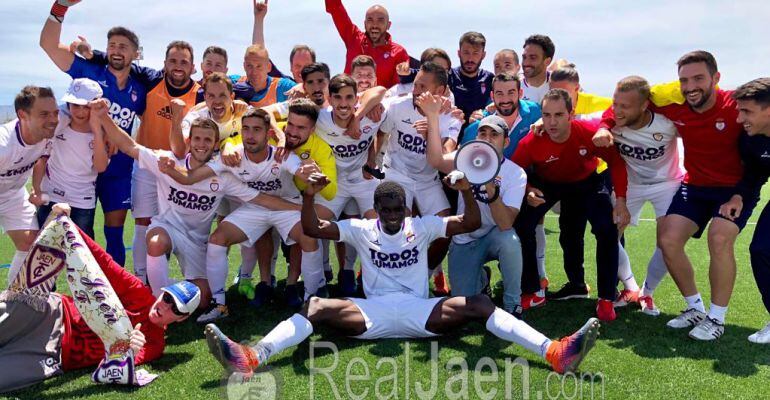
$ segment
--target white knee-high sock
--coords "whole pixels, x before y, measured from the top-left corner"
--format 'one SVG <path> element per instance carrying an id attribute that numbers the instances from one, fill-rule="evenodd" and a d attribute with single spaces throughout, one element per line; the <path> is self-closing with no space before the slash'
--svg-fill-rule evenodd
<path id="1" fill-rule="evenodd" d="M 326 283 L 322 264 L 322 251 L 319 246 L 317 250 L 310 252 L 302 251 L 301 274 L 304 282 L 305 294 L 304 298 L 305 300 L 317 292 L 319 288 L 323 287 Z"/>
<path id="2" fill-rule="evenodd" d="M 551 340 L 524 322 L 497 307 L 486 322 L 486 329 L 499 338 L 518 344 L 528 350 L 540 355 L 545 358 L 546 352 L 551 342 Z"/>
<path id="3" fill-rule="evenodd" d="M 639 287 L 636 281 L 632 270 L 631 269 L 630 260 L 627 253 L 622 245 L 623 244 L 618 243 L 618 279 L 623 283 L 625 290 L 638 291 Z"/>
<path id="4" fill-rule="evenodd" d="M 546 240 L 546 236 L 543 224 L 538 224 L 535 229 L 536 243 L 536 255 L 538 272 L 540 277 L 542 278 L 546 277 L 545 264 Z"/>
<path id="5" fill-rule="evenodd" d="M 324 271 L 331 271 L 330 256 L 330 241 L 322 238 L 321 242 L 322 256 L 323 267 Z"/>
<path id="6" fill-rule="evenodd" d="M 147 256 L 146 235 L 148 227 L 146 226 L 137 224 L 134 228 L 135 233 L 133 239 L 132 250 L 134 270 L 134 275 L 143 281 L 147 283 Z"/>
<path id="7" fill-rule="evenodd" d="M 355 270 L 355 264 L 357 257 L 357 252 L 355 248 L 347 243 L 345 243 L 345 259 L 344 270 Z"/>
<path id="8" fill-rule="evenodd" d="M 652 296 L 655 290 L 667 273 L 667 268 L 660 248 L 656 248 L 648 264 L 646 277 L 642 289 L 642 296 Z"/>
<path id="9" fill-rule="evenodd" d="M 245 244 L 241 244 L 240 246 L 242 261 L 240 269 L 240 278 L 250 279 L 257 264 L 257 254 L 256 245 L 249 246 Z"/>
<path id="10" fill-rule="evenodd" d="M 218 304 L 225 304 L 225 288 L 228 270 L 227 265 L 227 247 L 210 243 L 207 245 L 206 262 L 206 273 L 209 286 L 211 290 L 214 301 Z"/>
<path id="11" fill-rule="evenodd" d="M 161 288 L 171 285 L 171 281 L 169 277 L 169 273 L 168 260 L 165 255 L 157 256 L 157 257 L 148 255 L 146 256 L 147 270 L 147 278 L 153 294 L 156 297 L 161 294 Z"/>
<path id="12" fill-rule="evenodd" d="M 299 314 L 295 314 L 288 319 L 281 322 L 253 347 L 256 353 L 260 364 L 264 363 L 273 355 L 277 354 L 290 347 L 298 345 L 313 333 L 313 329 L 312 325 L 308 319 Z"/>
<path id="13" fill-rule="evenodd" d="M 8 278 L 7 286 L 8 288 L 12 284 L 22 267 L 27 256 L 29 252 L 27 251 L 21 251 L 17 250 L 14 254 L 14 256 L 11 262 Z"/>

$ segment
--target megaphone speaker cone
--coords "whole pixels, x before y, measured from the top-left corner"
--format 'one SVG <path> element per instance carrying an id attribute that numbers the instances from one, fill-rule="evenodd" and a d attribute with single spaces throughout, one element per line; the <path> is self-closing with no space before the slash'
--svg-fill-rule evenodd
<path id="1" fill-rule="evenodd" d="M 463 172 L 470 183 L 476 185 L 480 185 L 485 184 L 495 178 L 499 172 L 502 161 L 498 152 L 491 144 L 483 141 L 476 140 L 467 143 L 460 147 L 456 154 L 455 163 L 455 169 Z"/>

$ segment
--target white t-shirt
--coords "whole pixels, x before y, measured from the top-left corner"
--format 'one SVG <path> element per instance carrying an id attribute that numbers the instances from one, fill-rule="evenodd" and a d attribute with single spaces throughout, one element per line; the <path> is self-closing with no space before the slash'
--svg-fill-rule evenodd
<path id="1" fill-rule="evenodd" d="M 408 293 L 421 298 L 428 298 L 428 248 L 431 242 L 446 235 L 447 218 L 432 216 L 425 216 L 416 218 L 406 217 L 400 231 L 394 235 L 389 235 L 382 231 L 378 219 L 349 219 L 336 222 L 340 233 L 340 240 L 355 247 L 361 260 L 364 291 L 367 297 L 381 296 L 393 293 Z"/>
<path id="2" fill-rule="evenodd" d="M 219 141 L 235 136 L 241 132 L 242 128 L 242 122 L 241 118 L 236 118 L 232 117 L 228 120 L 220 123 L 214 119 L 205 103 L 200 103 L 192 108 L 185 116 L 182 122 L 182 134 L 185 139 L 189 138 L 191 126 L 192 122 L 198 118 L 206 118 L 210 119 L 216 123 L 219 129 Z"/>
<path id="3" fill-rule="evenodd" d="M 160 171 L 157 164 L 162 155 L 176 160 L 177 166 L 183 166 L 189 169 L 189 154 L 183 160 L 176 159 L 171 151 L 151 150 L 141 146 L 138 157 L 139 165 L 156 176 L 159 202 L 159 214 L 152 219 L 161 221 L 175 227 L 181 232 L 187 233 L 196 241 L 202 244 L 206 243 L 216 211 L 224 196 L 230 196 L 248 202 L 257 196 L 259 192 L 249 187 L 229 173 L 206 179 L 192 185 L 182 185 Z"/>
<path id="4" fill-rule="evenodd" d="M 531 86 L 527 84 L 526 79 L 523 74 L 520 75 L 521 83 L 522 99 L 540 104 L 541 100 L 550 89 L 550 72 L 547 72 L 546 80 L 540 87 Z"/>
<path id="5" fill-rule="evenodd" d="M 628 174 L 629 185 L 647 185 L 669 181 L 680 181 L 684 175 L 680 167 L 677 140 L 678 132 L 675 126 L 669 119 L 662 115 L 653 113 L 650 123 L 641 129 L 633 130 L 627 127 L 616 127 L 612 129 L 616 146 L 620 154 L 626 162 Z"/>
<path id="6" fill-rule="evenodd" d="M 94 168 L 93 158 L 94 152 L 94 134 L 90 132 L 85 133 L 75 131 L 69 125 L 71 119 L 60 112 L 59 122 L 52 143 L 51 153 L 47 163 L 46 173 L 43 178 L 41 184 L 42 191 L 48 194 L 52 203 L 67 202 L 73 207 L 85 209 L 92 209 L 96 207 L 95 185 L 98 173 Z"/>
<path id="7" fill-rule="evenodd" d="M 275 147 L 268 144 L 268 155 L 266 159 L 258 163 L 251 161 L 247 156 L 242 145 L 239 145 L 237 150 L 241 155 L 242 160 L 239 167 L 230 167 L 223 164 L 219 158 L 211 161 L 207 164 L 217 175 L 232 175 L 252 188 L 261 192 L 283 198 L 296 203 L 300 203 L 300 194 L 292 178 L 301 164 L 300 158 L 291 152 L 287 160 L 280 163 L 275 161 Z"/>
<path id="8" fill-rule="evenodd" d="M 366 164 L 369 149 L 373 142 L 374 138 L 380 127 L 381 122 L 375 122 L 365 117 L 360 121 L 360 131 L 361 135 L 359 139 L 354 139 L 345 134 L 346 129 L 335 124 L 333 120 L 331 107 L 321 110 L 315 128 L 315 133 L 330 146 L 334 155 L 336 163 L 338 177 L 356 174 L 362 176 L 361 168 Z M 381 121 L 385 120 L 385 115 L 382 116 Z"/>
<path id="9" fill-rule="evenodd" d="M 15 192 L 22 188 L 32 174 L 33 168 L 37 160 L 41 157 L 49 154 L 51 146 L 51 140 L 45 139 L 33 145 L 24 143 L 21 133 L 21 129 L 20 122 L 16 119 L 0 126 L 0 196 L 9 192 Z"/>
<path id="10" fill-rule="evenodd" d="M 419 134 L 413 126 L 415 122 L 426 119 L 414 106 L 412 94 L 394 100 L 389 107 L 379 130 L 389 134 L 388 144 L 383 163 L 387 169 L 391 168 L 405 175 L 411 177 L 416 181 L 433 181 L 438 171 L 428 164 L 426 154 L 426 138 Z M 462 125 L 460 121 L 447 114 L 442 114 L 439 119 L 440 135 L 442 139 L 451 137 L 456 143 Z"/>
<path id="11" fill-rule="evenodd" d="M 504 158 L 500 170 L 494 180 L 495 184 L 500 192 L 499 197 L 505 206 L 515 208 L 520 211 L 524 195 L 527 181 L 526 172 L 520 167 L 513 162 Z M 477 203 L 480 209 L 482 224 L 480 228 L 470 233 L 457 235 L 453 236 L 453 241 L 458 244 L 463 244 L 471 242 L 485 235 L 492 229 L 496 227 L 489 205 L 478 199 L 488 199 L 488 195 L 484 186 L 473 185 L 472 188 Z M 457 215 L 464 213 L 465 207 L 463 196 L 459 195 Z"/>

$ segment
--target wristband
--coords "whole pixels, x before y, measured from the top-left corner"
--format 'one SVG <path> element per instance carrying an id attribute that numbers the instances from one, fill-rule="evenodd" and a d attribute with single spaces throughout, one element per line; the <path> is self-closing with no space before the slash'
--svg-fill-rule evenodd
<path id="1" fill-rule="evenodd" d="M 69 7 L 63 5 L 57 0 L 52 6 L 49 17 L 50 20 L 60 23 L 62 23 L 65 15 Z"/>

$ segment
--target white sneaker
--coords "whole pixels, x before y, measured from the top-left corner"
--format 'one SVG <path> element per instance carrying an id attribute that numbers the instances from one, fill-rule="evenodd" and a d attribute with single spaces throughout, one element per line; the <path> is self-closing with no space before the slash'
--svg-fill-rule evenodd
<path id="1" fill-rule="evenodd" d="M 689 337 L 697 340 L 708 341 L 715 340 L 721 337 L 724 333 L 724 324 L 723 324 L 709 317 L 707 317 L 696 325 L 689 333 Z"/>
<path id="2" fill-rule="evenodd" d="M 764 328 L 749 336 L 748 339 L 750 342 L 760 344 L 770 344 L 770 322 Z"/>
<path id="3" fill-rule="evenodd" d="M 226 317 L 229 315 L 229 311 L 226 305 L 220 304 L 212 304 L 212 307 L 205 313 L 199 316 L 196 323 L 207 324 Z"/>
<path id="4" fill-rule="evenodd" d="M 684 311 L 677 317 L 668 321 L 666 325 L 671 328 L 679 329 L 688 328 L 696 325 L 706 318 L 706 314 L 693 308 Z"/>

